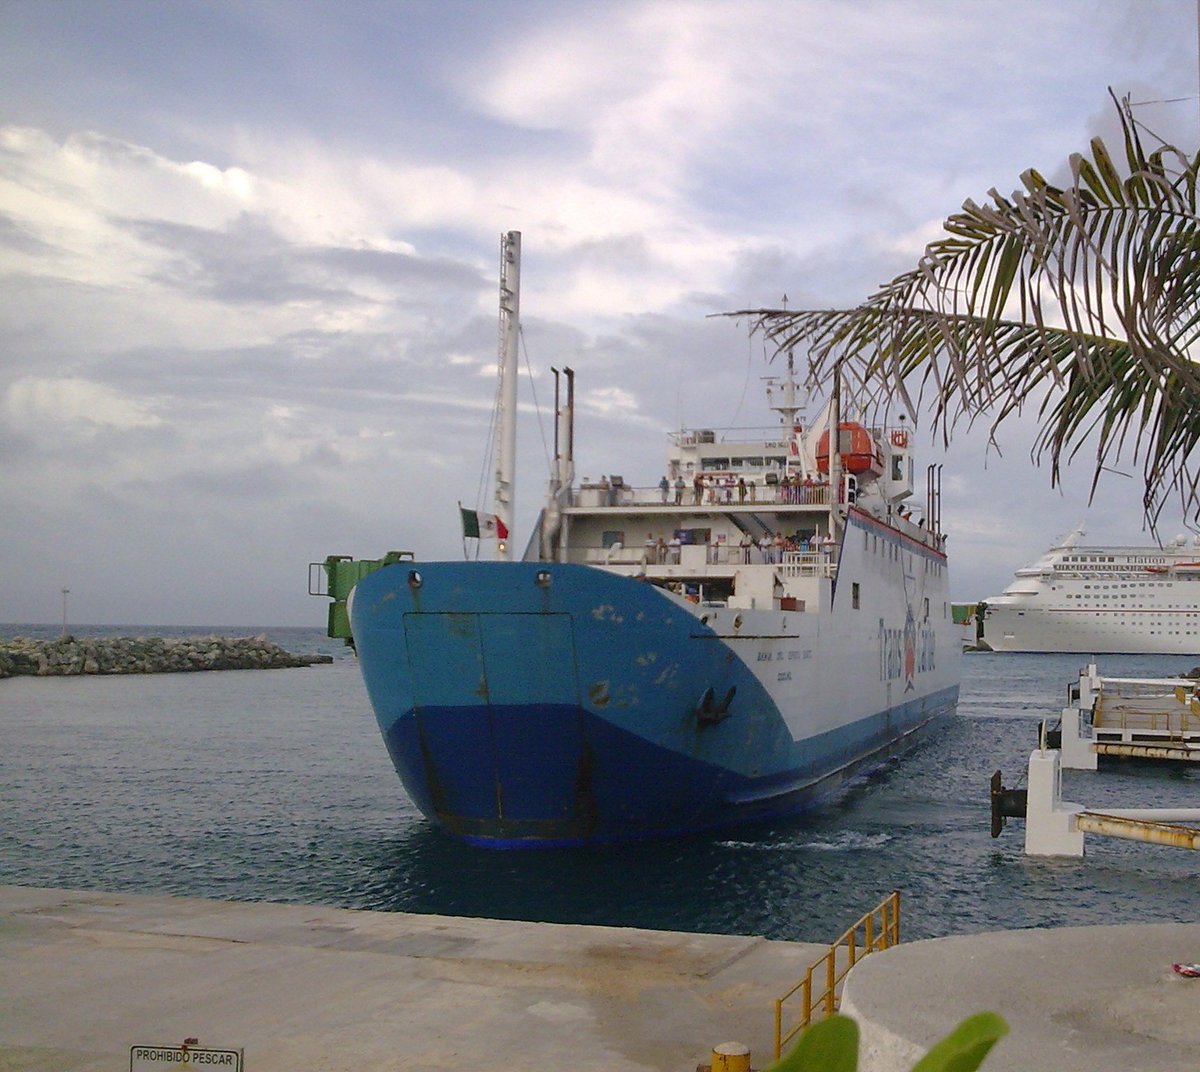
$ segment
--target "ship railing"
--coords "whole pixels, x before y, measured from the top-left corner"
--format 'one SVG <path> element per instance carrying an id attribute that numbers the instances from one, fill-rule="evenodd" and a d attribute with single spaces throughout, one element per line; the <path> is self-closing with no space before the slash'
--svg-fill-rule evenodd
<path id="1" fill-rule="evenodd" d="M 833 577 L 836 572 L 836 563 L 830 551 L 783 551 L 780 572 L 785 579 L 805 577 Z"/>
<path id="2" fill-rule="evenodd" d="M 788 438 L 777 438 L 782 430 L 777 426 L 733 426 L 721 428 L 689 428 L 667 433 L 677 445 L 688 446 L 715 446 L 719 444 L 753 444 L 760 445 L 766 450 L 787 450 L 789 443 Z"/>
<path id="3" fill-rule="evenodd" d="M 870 953 L 897 945 L 900 940 L 901 895 L 899 890 L 895 890 L 878 905 L 850 926 L 829 948 L 826 953 L 809 967 L 806 976 L 775 1002 L 775 1060 L 781 1059 L 784 1047 L 815 1019 L 834 1014 L 840 1005 L 842 984 L 853 966 Z M 793 1023 L 784 1030 L 784 1005 L 793 999 L 799 1000 L 800 1008 Z"/>
<path id="4" fill-rule="evenodd" d="M 750 507 L 766 505 L 828 506 L 830 502 L 829 485 L 781 485 L 772 483 L 752 484 L 748 482 L 745 497 L 741 495 L 734 479 L 733 483 L 706 487 L 698 504 L 690 482 L 677 497 L 675 488 L 669 488 L 665 496 L 659 486 L 641 487 L 622 484 L 613 487 L 586 483 L 571 492 L 569 506 L 588 508 L 624 508 L 643 509 L 669 507 L 694 508 L 699 507 Z"/>
<path id="5" fill-rule="evenodd" d="M 701 544 L 653 546 L 636 545 L 627 547 L 619 543 L 604 547 L 592 546 L 571 546 L 567 554 L 567 562 L 595 565 L 617 565 L 701 567 L 707 565 L 738 565 L 744 562 L 744 550 L 737 544 Z M 755 548 L 751 555 L 751 562 L 761 564 L 765 559 Z"/>
<path id="6" fill-rule="evenodd" d="M 691 544 L 652 546 L 616 543 L 608 546 L 572 546 L 567 550 L 566 560 L 571 563 L 595 565 L 680 566 L 694 568 L 706 566 L 774 565 L 784 579 L 832 577 L 836 574 L 836 561 L 830 552 L 777 551 L 774 547 L 762 551 L 756 544 L 747 548 L 735 543 Z"/>

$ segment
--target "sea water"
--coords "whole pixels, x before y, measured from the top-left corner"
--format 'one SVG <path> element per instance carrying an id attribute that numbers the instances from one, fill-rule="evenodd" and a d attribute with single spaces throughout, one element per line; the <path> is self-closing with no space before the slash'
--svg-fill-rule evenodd
<path id="1" fill-rule="evenodd" d="M 923 745 L 817 811 L 793 820 L 694 837 L 575 850 L 499 852 L 459 845 L 423 818 L 408 801 L 387 757 L 354 660 L 348 650 L 314 630 L 112 628 L 78 627 L 76 635 L 266 634 L 290 651 L 333 654 L 334 663 L 300 669 L 111 677 L 17 678 L 0 681 L 0 883 L 338 906 L 352 908 L 739 934 L 827 942 L 894 888 L 902 891 L 904 936 L 910 938 L 1018 927 L 1196 919 L 1198 857 L 1194 852 L 1088 835 L 1083 859 L 1031 859 L 1023 855 L 1023 822 L 1014 819 L 995 841 L 989 835 L 989 778 L 999 768 L 1007 786 L 1021 785 L 1040 719 L 1059 713 L 1086 657 L 972 653 L 964 655 L 960 713 Z M 1200 770 L 1119 762 L 1095 772 L 1064 772 L 1064 797 L 1089 806 L 1200 806 Z M 1192 669 L 1198 658 L 1103 656 L 1098 665 L 1105 676 L 1166 676 Z M 55 629 L 0 627 L 0 635 L 56 635 Z"/>

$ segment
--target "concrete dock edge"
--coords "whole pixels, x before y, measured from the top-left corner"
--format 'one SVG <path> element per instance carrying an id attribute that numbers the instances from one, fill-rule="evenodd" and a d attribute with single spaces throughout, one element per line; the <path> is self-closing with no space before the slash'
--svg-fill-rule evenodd
<path id="1" fill-rule="evenodd" d="M 245 1050 L 245 1072 L 450 1072 L 494 1068 L 573 1072 L 689 1072 L 710 1060 L 713 1047 L 734 1038 L 750 1045 L 756 1069 L 770 1063 L 773 1043 L 773 999 L 797 979 L 823 947 L 745 937 L 347 910 L 308 905 L 244 904 L 200 899 L 0 886 L 0 1069 L 27 1072 L 128 1072 L 133 1045 L 175 1045 L 194 1037 L 204 1046 Z"/>

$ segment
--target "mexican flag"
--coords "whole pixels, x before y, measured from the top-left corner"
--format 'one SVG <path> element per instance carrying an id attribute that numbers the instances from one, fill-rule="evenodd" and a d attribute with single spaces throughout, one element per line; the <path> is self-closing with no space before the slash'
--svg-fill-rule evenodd
<path id="1" fill-rule="evenodd" d="M 460 511 L 464 537 L 508 539 L 508 529 L 501 519 L 494 515 L 481 513 L 460 506 Z"/>

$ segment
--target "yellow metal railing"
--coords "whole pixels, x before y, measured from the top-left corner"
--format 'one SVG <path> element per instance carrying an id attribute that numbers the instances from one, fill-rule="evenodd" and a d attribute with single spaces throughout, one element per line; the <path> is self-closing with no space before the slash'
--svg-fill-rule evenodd
<path id="1" fill-rule="evenodd" d="M 806 976 L 775 1002 L 775 1060 L 781 1059 L 784 1046 L 812 1021 L 815 1013 L 827 1016 L 835 1012 L 840 1002 L 839 986 L 856 963 L 870 953 L 898 944 L 900 940 L 900 890 L 895 890 L 878 905 L 849 927 L 808 970 Z M 784 1004 L 800 993 L 801 1009 L 797 1020 L 785 1033 L 783 1024 Z M 814 992 L 814 978 L 824 976 L 824 988 Z"/>

